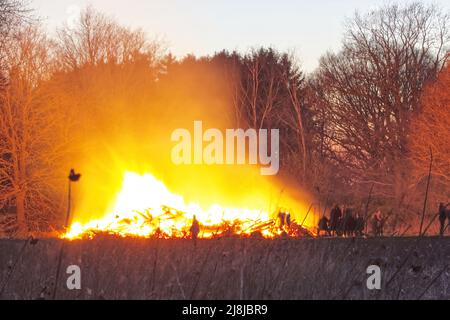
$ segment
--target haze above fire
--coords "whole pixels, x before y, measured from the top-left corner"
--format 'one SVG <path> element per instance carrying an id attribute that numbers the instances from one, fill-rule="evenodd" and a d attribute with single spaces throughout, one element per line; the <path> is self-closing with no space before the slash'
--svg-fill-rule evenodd
<path id="1" fill-rule="evenodd" d="M 164 183 L 171 192 L 184 197 L 186 203 L 194 202 L 205 210 L 215 204 L 231 208 L 244 208 L 274 213 L 278 207 L 284 207 L 293 212 L 293 218 L 301 221 L 312 200 L 294 184 L 280 175 L 276 177 L 261 176 L 258 165 L 187 165 L 177 166 L 172 162 L 171 151 L 174 144 L 171 140 L 171 133 L 178 128 L 190 128 L 195 120 L 202 120 L 205 127 L 223 130 L 227 128 L 239 128 L 233 120 L 234 111 L 230 93 L 230 84 L 220 72 L 209 67 L 208 71 L 202 74 L 186 72 L 171 79 L 167 91 L 161 83 L 160 93 L 150 99 L 151 89 L 133 87 L 129 89 L 119 87 L 121 94 L 103 94 L 103 89 L 118 86 L 108 82 L 108 75 L 101 81 L 97 79 L 83 79 L 88 82 L 92 82 L 92 88 L 98 97 L 96 101 L 86 101 L 86 105 L 76 110 L 81 125 L 74 131 L 74 139 L 81 150 L 70 159 L 70 165 L 83 173 L 83 181 L 76 185 L 74 192 L 74 221 L 86 222 L 93 219 L 101 218 L 115 206 L 117 196 L 121 190 L 125 173 L 150 174 Z"/>

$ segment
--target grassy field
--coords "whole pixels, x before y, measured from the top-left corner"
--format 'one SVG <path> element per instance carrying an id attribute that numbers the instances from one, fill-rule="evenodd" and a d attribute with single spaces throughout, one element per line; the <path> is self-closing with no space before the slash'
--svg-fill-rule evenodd
<path id="1" fill-rule="evenodd" d="M 92 240 L 66 241 L 57 291 L 57 298 L 62 299 L 420 299 L 450 299 L 450 269 L 447 265 L 450 261 L 450 238 L 433 238 L 321 239 L 225 239 L 203 240 L 195 242 L 188 240 L 163 240 L 121 239 L 101 237 Z M 17 240 L 0 240 L 0 291 L 2 299 L 51 299 L 59 251 L 62 241 L 54 239 L 45 239 L 33 244 Z M 366 267 L 374 263 L 381 267 L 382 277 L 381 290 L 368 290 L 366 286 Z M 66 286 L 66 267 L 72 263 L 81 267 L 81 290 L 68 290 Z"/>

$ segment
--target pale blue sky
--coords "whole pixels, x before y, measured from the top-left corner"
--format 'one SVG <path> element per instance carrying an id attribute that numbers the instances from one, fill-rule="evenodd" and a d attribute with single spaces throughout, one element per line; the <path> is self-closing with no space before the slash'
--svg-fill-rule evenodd
<path id="1" fill-rule="evenodd" d="M 83 8 L 89 4 L 101 11 L 116 18 L 122 24 L 133 27 L 142 27 L 150 36 L 164 39 L 168 50 L 179 57 L 192 52 L 197 55 L 210 54 L 223 49 L 244 51 L 255 46 L 272 46 L 281 50 L 288 50 L 294 52 L 304 69 L 309 72 L 316 67 L 320 56 L 328 50 L 338 50 L 343 31 L 343 23 L 346 17 L 351 17 L 356 9 L 362 12 L 381 5 L 387 1 L 373 0 L 249 0 L 184 0 L 37 0 L 31 0 L 31 6 L 35 8 L 38 15 L 44 18 L 48 27 L 52 29 L 71 18 L 75 8 Z M 421 0 L 425 3 L 436 3 L 446 10 L 450 9 L 450 0 Z M 412 0 L 403 0 L 396 3 L 414 2 Z"/>

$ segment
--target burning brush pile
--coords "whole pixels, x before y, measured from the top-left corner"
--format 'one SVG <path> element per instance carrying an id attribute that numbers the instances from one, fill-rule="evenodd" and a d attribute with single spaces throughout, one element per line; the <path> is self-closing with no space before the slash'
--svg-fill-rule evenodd
<path id="1" fill-rule="evenodd" d="M 141 175 L 131 172 L 127 172 L 124 177 L 122 188 L 118 195 L 112 208 L 103 218 L 89 221 L 85 223 L 74 221 L 62 237 L 68 239 L 91 239 L 99 235 L 105 235 L 123 237 L 163 238 L 192 238 L 192 225 L 199 223 L 198 237 L 207 239 L 221 237 L 261 237 L 268 238 L 313 236 L 311 232 L 293 219 L 291 221 L 289 212 L 278 212 L 272 215 L 265 211 L 242 208 L 229 208 L 214 204 L 204 211 L 197 203 L 185 203 L 183 197 L 170 192 L 165 185 L 150 174 Z"/>

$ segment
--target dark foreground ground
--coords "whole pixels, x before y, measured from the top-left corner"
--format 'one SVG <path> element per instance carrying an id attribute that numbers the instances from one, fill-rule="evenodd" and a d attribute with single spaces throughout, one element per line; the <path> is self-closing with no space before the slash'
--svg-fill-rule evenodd
<path id="1" fill-rule="evenodd" d="M 191 240 L 155 240 L 98 238 L 94 239 L 66 242 L 56 298 L 63 299 L 420 299 L 450 299 L 450 238 L 310 239 L 280 239 L 274 240 L 252 239 L 226 239 L 198 241 L 195 246 Z M 24 247 L 24 241 L 14 240 L 0 240 L 0 299 L 51 299 L 61 240 L 42 240 Z M 81 290 L 68 290 L 66 268 L 73 263 L 81 268 Z M 381 267 L 381 290 L 368 290 L 366 268 L 374 264 Z"/>

